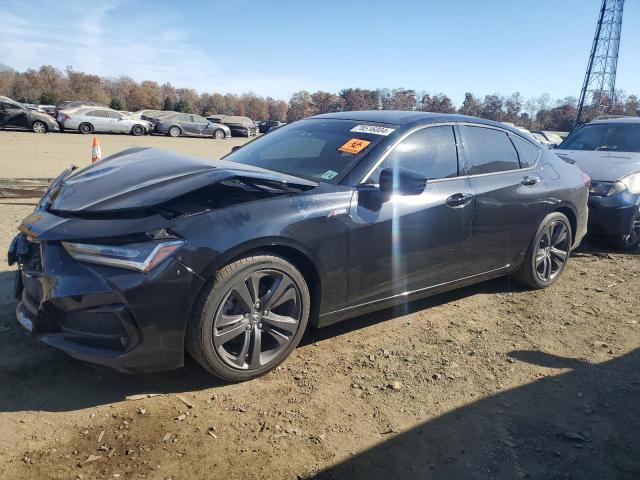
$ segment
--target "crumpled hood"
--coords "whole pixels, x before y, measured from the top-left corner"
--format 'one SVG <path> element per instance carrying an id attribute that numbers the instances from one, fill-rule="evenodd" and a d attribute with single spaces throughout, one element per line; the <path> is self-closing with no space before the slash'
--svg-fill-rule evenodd
<path id="1" fill-rule="evenodd" d="M 147 208 L 164 203 L 182 195 L 206 186 L 234 178 L 241 178 L 280 183 L 285 188 L 309 189 L 318 186 L 314 182 L 260 168 L 222 160 L 208 160 L 185 156 L 172 152 L 149 148 L 132 148 L 106 158 L 62 179 L 58 185 L 53 185 L 45 200 L 50 211 L 76 213 L 100 213 Z"/>
<path id="2" fill-rule="evenodd" d="M 554 150 L 553 152 L 560 157 L 568 158 L 573 161 L 584 172 L 590 176 L 593 181 L 615 181 L 632 174 L 640 171 L 640 153 L 626 152 L 588 151 L 566 150 Z"/>

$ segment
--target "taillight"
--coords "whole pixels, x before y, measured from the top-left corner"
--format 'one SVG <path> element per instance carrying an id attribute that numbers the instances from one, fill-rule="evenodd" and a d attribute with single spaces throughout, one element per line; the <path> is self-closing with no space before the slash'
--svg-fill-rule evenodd
<path id="1" fill-rule="evenodd" d="M 582 173 L 582 177 L 585 187 L 589 188 L 589 187 L 591 183 L 591 177 L 585 173 L 583 171 Z"/>

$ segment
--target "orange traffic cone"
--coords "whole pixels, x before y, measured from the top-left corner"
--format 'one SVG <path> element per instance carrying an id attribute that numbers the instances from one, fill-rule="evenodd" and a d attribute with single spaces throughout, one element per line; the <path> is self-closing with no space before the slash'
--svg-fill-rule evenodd
<path id="1" fill-rule="evenodd" d="M 96 136 L 95 138 L 94 136 L 92 146 L 92 151 L 91 162 L 94 163 L 99 160 L 101 160 L 102 156 L 101 149 L 99 141 Z"/>

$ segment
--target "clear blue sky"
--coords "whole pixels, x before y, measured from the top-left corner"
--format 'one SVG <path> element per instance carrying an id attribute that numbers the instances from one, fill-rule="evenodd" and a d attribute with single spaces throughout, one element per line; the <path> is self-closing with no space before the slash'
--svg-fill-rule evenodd
<path id="1" fill-rule="evenodd" d="M 346 87 L 399 87 L 446 93 L 459 104 L 466 90 L 481 95 L 519 91 L 527 98 L 547 92 L 554 98 L 579 95 L 601 0 L 532 0 L 348 1 L 326 0 L 315 1 L 241 0 L 211 1 L 118 0 L 98 1 L 0 0 L 0 61 L 20 71 L 49 63 L 61 69 L 70 64 L 76 69 L 106 76 L 128 75 L 138 81 L 149 79 L 203 91 L 240 93 L 251 90 L 259 94 L 288 99 L 292 92 L 304 89 L 336 91 Z M 618 72 L 618 88 L 640 94 L 640 0 L 626 0 Z"/>

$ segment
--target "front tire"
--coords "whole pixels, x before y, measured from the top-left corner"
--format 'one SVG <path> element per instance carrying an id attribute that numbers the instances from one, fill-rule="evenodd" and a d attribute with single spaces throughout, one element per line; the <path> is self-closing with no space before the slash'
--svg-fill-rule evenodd
<path id="1" fill-rule="evenodd" d="M 640 210 L 638 210 L 633 217 L 628 234 L 620 236 L 610 237 L 609 241 L 612 246 L 618 250 L 623 251 L 632 251 L 636 249 L 640 246 Z"/>
<path id="2" fill-rule="evenodd" d="M 140 125 L 134 125 L 131 130 L 131 134 L 135 136 L 141 136 L 145 133 L 145 129 Z"/>
<path id="3" fill-rule="evenodd" d="M 225 134 L 223 130 L 219 129 L 216 129 L 214 133 L 214 138 L 220 140 L 224 139 L 225 138 Z"/>
<path id="4" fill-rule="evenodd" d="M 188 326 L 186 346 L 193 358 L 212 374 L 226 381 L 237 382 L 257 377 L 273 369 L 283 362 L 298 344 L 307 326 L 310 308 L 310 294 L 304 277 L 293 265 L 283 258 L 265 254 L 245 257 L 231 263 L 219 270 L 213 282 L 203 293 Z"/>
<path id="5" fill-rule="evenodd" d="M 180 128 L 173 126 L 175 127 L 171 127 L 168 131 L 168 135 L 175 138 L 180 136 L 181 132 Z"/>
<path id="6" fill-rule="evenodd" d="M 40 121 L 34 121 L 32 125 L 32 131 L 35 133 L 45 133 L 47 132 L 47 128 L 44 122 Z"/>
<path id="7" fill-rule="evenodd" d="M 536 289 L 542 289 L 551 286 L 559 279 L 569 257 L 573 238 L 570 222 L 566 216 L 559 212 L 553 212 L 543 219 L 527 251 L 523 264 L 513 276 L 515 280 L 524 285 Z"/>

